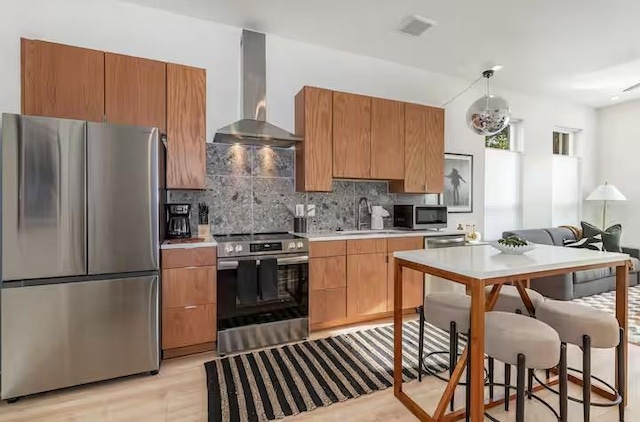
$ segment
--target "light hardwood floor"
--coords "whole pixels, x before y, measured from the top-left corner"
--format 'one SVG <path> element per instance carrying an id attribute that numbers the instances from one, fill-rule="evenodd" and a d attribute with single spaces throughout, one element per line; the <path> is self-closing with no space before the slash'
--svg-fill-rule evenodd
<path id="1" fill-rule="evenodd" d="M 159 376 L 137 376 L 28 397 L 12 405 L 0 403 L 0 422 L 80 422 L 207 421 L 207 408 L 204 363 L 216 357 L 212 352 L 198 355 L 164 361 Z M 319 421 L 340 419 L 346 421 L 412 421 L 417 420 L 395 398 L 392 388 L 288 418 L 291 422 L 311 420 Z M 640 421 L 640 347 L 631 345 L 629 359 L 630 394 L 626 421 Z M 405 390 L 430 412 L 434 409 L 445 384 L 427 376 L 421 384 L 416 381 L 405 385 Z M 594 374 L 600 375 L 609 380 L 613 378 L 613 351 L 596 351 L 594 353 Z M 527 402 L 526 422 L 553 421 L 553 416 L 542 406 L 533 402 Z M 617 422 L 617 409 L 592 407 L 592 420 L 600 422 Z M 378 324 L 361 324 L 357 326 L 336 330 L 328 330 L 313 334 L 315 338 L 372 326 Z M 511 412 L 506 413 L 500 410 L 492 411 L 492 415 L 506 422 L 515 420 L 515 404 Z M 582 421 L 582 411 L 579 405 L 570 403 L 570 421 Z M 570 354 L 570 363 L 577 367 L 581 363 L 579 353 L 573 348 Z M 464 390 L 459 387 L 457 404 L 464 405 Z M 541 395 L 557 404 L 555 396 L 548 393 Z M 578 388 L 572 388 L 572 392 L 579 392 Z"/>

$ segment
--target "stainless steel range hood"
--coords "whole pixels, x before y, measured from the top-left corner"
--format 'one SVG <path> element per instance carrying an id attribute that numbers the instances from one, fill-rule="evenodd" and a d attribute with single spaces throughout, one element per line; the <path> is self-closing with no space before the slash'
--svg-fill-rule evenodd
<path id="1" fill-rule="evenodd" d="M 213 142 L 254 145 L 266 145 L 278 147 L 290 147 L 303 139 L 266 121 L 266 51 L 265 34 L 255 32 L 248 30 L 243 30 L 241 43 L 242 53 L 242 100 L 243 119 L 219 129 L 215 135 Z"/>

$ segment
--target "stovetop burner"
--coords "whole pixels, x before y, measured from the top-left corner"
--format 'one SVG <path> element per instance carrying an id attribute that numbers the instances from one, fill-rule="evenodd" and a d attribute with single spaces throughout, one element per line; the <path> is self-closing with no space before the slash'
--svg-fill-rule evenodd
<path id="1" fill-rule="evenodd" d="M 244 257 L 258 255 L 274 255 L 291 254 L 295 253 L 300 254 L 304 254 L 308 253 L 308 240 L 303 237 L 284 232 L 273 232 L 269 233 L 235 234 L 226 234 L 214 235 L 214 238 L 218 244 L 218 258 Z"/>

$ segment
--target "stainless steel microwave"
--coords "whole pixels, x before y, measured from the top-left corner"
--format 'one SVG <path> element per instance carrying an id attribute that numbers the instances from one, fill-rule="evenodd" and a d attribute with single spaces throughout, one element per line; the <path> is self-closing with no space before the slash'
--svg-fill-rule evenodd
<path id="1" fill-rule="evenodd" d="M 393 217 L 394 227 L 416 230 L 423 229 L 438 229 L 447 227 L 447 207 L 444 205 L 394 205 L 394 215 Z"/>

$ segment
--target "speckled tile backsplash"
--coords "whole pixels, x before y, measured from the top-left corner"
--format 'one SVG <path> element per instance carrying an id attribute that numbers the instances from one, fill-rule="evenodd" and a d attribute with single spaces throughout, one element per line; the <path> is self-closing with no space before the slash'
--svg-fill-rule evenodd
<path id="1" fill-rule="evenodd" d="M 392 213 L 394 203 L 424 203 L 426 195 L 398 195 L 388 193 L 388 182 L 349 181 L 335 180 L 332 193 L 295 193 L 294 173 L 295 165 L 294 149 L 287 149 L 208 143 L 206 147 L 207 163 L 207 189 L 202 191 L 169 190 L 169 202 L 186 202 L 192 204 L 192 233 L 197 233 L 197 203 L 202 202 L 209 204 L 211 231 L 216 234 L 231 233 L 293 231 L 293 214 L 296 204 L 316 204 L 316 217 L 309 217 L 308 230 L 313 231 L 344 229 L 355 229 L 357 202 L 362 197 L 366 197 L 372 205 L 380 205 Z M 363 223 L 370 224 L 370 215 L 363 210 L 361 217 Z M 392 217 L 385 218 L 385 227 L 392 227 Z"/>

